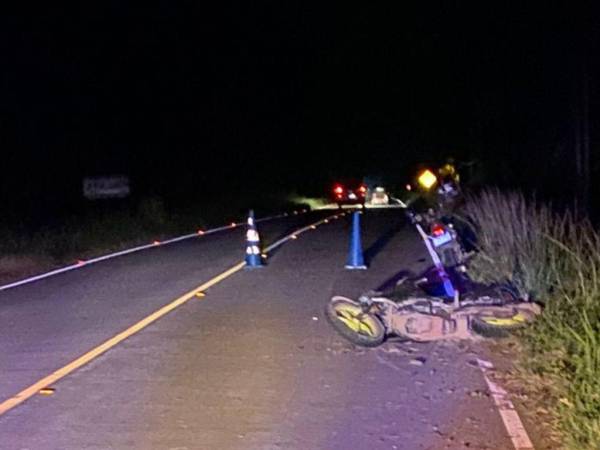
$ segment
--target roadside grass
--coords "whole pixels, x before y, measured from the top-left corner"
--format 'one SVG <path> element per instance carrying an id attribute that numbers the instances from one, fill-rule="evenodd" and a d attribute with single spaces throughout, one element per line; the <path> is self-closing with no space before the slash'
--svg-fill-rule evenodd
<path id="1" fill-rule="evenodd" d="M 470 264 L 471 274 L 482 282 L 512 282 L 524 296 L 528 296 L 544 305 L 543 314 L 530 326 L 518 334 L 523 347 L 517 365 L 519 377 L 537 403 L 536 407 L 543 411 L 549 410 L 552 423 L 560 435 L 565 448 L 581 450 L 600 449 L 600 236 L 587 220 L 577 218 L 569 213 L 556 213 L 550 207 L 528 199 L 518 193 L 505 193 L 495 190 L 489 190 L 469 199 L 463 213 L 476 229 L 478 252 Z"/>
<path id="2" fill-rule="evenodd" d="M 254 209 L 257 217 L 303 208 L 311 207 L 299 197 L 291 197 L 286 193 L 273 193 L 256 197 L 248 195 L 210 198 L 200 203 L 184 206 L 170 206 L 160 197 L 148 197 L 112 208 L 108 203 L 93 205 L 77 214 L 54 220 L 51 225 L 26 227 L 19 223 L 0 223 L 0 284 L 12 281 L 76 262 L 79 259 L 86 259 L 172 237 L 235 222 L 245 221 L 250 208 Z"/>

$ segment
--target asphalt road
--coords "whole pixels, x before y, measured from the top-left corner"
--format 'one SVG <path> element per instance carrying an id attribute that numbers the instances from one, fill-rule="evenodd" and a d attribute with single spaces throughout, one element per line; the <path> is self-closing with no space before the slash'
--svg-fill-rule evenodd
<path id="1" fill-rule="evenodd" d="M 345 271 L 350 231 L 350 216 L 342 217 L 305 233 L 272 252 L 265 268 L 240 271 L 207 290 L 204 297 L 191 300 L 52 385 L 53 395 L 35 395 L 0 416 L 0 449 L 367 449 L 513 449 L 474 358 L 486 356 L 484 347 L 477 343 L 412 344 L 389 342 L 376 349 L 356 348 L 337 335 L 323 317 L 323 307 L 334 293 L 354 297 L 405 269 L 418 270 L 426 266 L 426 252 L 398 210 L 372 210 L 361 216 L 363 245 L 370 268 L 366 271 Z M 244 253 L 244 229 L 232 230 L 123 256 L 0 293 L 0 403 L 243 259 Z M 262 240 L 272 242 L 291 231 L 332 213 L 321 211 L 260 224 Z"/>

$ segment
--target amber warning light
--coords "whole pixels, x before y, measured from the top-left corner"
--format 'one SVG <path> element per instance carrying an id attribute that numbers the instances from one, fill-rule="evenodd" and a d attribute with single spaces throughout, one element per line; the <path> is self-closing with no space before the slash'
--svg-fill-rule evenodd
<path id="1" fill-rule="evenodd" d="M 430 170 L 426 169 L 418 176 L 418 183 L 426 189 L 430 189 L 437 181 L 437 178 Z"/>

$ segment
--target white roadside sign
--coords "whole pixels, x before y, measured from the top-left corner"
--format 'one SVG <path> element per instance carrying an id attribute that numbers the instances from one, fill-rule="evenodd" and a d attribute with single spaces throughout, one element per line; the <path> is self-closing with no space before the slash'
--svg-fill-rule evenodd
<path id="1" fill-rule="evenodd" d="M 129 179 L 127 176 L 119 175 L 112 176 L 92 177 L 85 177 L 83 180 L 83 195 L 88 199 L 122 198 L 127 197 L 130 193 Z"/>

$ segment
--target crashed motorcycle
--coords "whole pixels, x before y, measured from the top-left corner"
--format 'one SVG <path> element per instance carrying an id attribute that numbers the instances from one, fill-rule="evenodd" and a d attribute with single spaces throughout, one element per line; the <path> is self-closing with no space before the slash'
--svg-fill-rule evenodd
<path id="1" fill-rule="evenodd" d="M 449 302 L 433 297 L 410 297 L 399 300 L 375 292 L 361 295 L 357 301 L 341 296 L 334 296 L 326 306 L 326 317 L 335 329 L 344 337 L 355 344 L 368 347 L 379 346 L 388 336 L 395 336 L 405 340 L 421 342 L 456 339 L 471 339 L 476 335 L 488 337 L 504 337 L 511 331 L 520 327 L 534 319 L 541 312 L 538 304 L 518 300 L 510 291 L 499 288 L 493 292 L 474 298 Z"/>
<path id="2" fill-rule="evenodd" d="M 391 289 L 370 291 L 355 300 L 335 295 L 326 306 L 325 315 L 333 327 L 344 337 L 356 345 L 371 347 L 380 345 L 387 337 L 392 336 L 405 340 L 420 342 L 454 339 L 471 339 L 478 335 L 489 337 L 502 337 L 531 321 L 541 312 L 539 305 L 532 302 L 521 300 L 515 290 L 506 285 L 486 286 L 472 282 L 468 276 L 466 266 L 466 255 L 457 241 L 457 235 L 448 224 L 412 212 L 407 208 L 406 215 L 417 230 L 427 249 L 433 265 L 420 276 L 401 279 Z"/>
<path id="3" fill-rule="evenodd" d="M 434 264 L 440 264 L 444 267 L 452 268 L 462 265 L 467 261 L 468 254 L 454 225 L 453 221 L 445 217 L 440 217 L 432 208 L 421 214 L 416 214 L 410 210 L 405 211 L 408 219 L 414 226 L 423 241 Z"/>

